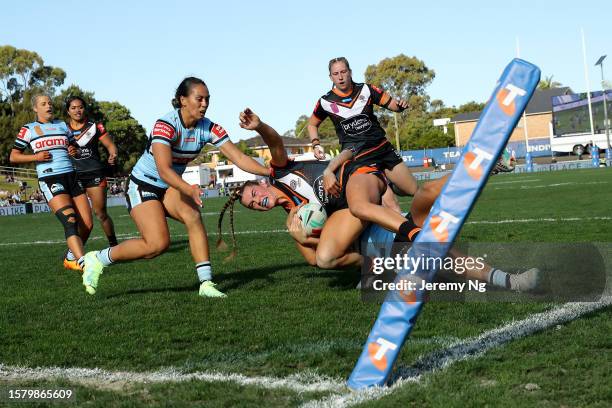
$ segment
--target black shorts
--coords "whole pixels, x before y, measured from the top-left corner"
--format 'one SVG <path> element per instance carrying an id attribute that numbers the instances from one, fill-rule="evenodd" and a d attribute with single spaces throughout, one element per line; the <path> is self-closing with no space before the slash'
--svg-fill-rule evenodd
<path id="1" fill-rule="evenodd" d="M 394 148 L 389 141 L 386 139 L 375 145 L 368 145 L 364 144 L 343 146 L 344 150 L 349 149 L 353 151 L 354 156 L 353 161 L 370 165 L 371 164 L 375 164 L 380 170 L 391 170 L 400 163 L 404 164 L 400 155 Z"/>
<path id="2" fill-rule="evenodd" d="M 162 202 L 166 193 L 166 189 L 150 185 L 139 180 L 133 177 L 130 177 L 126 194 L 126 204 L 129 212 L 138 205 L 151 200 L 156 200 Z"/>
<path id="3" fill-rule="evenodd" d="M 363 160 L 351 160 L 344 163 L 336 175 L 341 188 L 341 195 L 346 201 L 346 187 L 350 178 L 353 174 L 372 174 L 379 178 L 385 184 L 385 191 L 382 192 L 381 196 L 386 191 L 387 183 L 387 179 L 382 169 L 374 162 Z M 347 209 L 348 207 L 348 201 L 347 203 Z"/>
<path id="4" fill-rule="evenodd" d="M 39 187 L 44 196 L 47 203 L 54 197 L 61 194 L 68 194 L 72 197 L 75 197 L 84 194 L 84 189 L 78 184 L 76 173 L 74 172 L 70 172 L 57 175 L 45 177 L 38 180 Z"/>
<path id="5" fill-rule="evenodd" d="M 98 172 L 77 173 L 77 177 L 78 181 L 82 188 L 86 189 L 87 188 L 100 187 L 107 188 L 107 180 L 102 170 Z"/>

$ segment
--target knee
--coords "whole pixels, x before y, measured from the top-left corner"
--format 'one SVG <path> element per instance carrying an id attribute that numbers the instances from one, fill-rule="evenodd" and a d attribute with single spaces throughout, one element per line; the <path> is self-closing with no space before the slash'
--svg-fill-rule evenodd
<path id="1" fill-rule="evenodd" d="M 362 219 L 368 219 L 369 210 L 371 206 L 371 204 L 366 202 L 359 202 L 355 203 L 351 203 L 349 207 L 349 209 L 352 215 L 357 218 Z"/>
<path id="2" fill-rule="evenodd" d="M 108 214 L 105 208 L 98 208 L 93 210 L 96 218 L 102 223 L 108 220 L 109 218 Z"/>
<path id="3" fill-rule="evenodd" d="M 180 214 L 183 221 L 186 227 L 194 226 L 198 226 L 202 225 L 200 210 L 192 209 L 191 210 L 185 211 L 181 214 Z"/>
<path id="4" fill-rule="evenodd" d="M 337 257 L 329 251 L 316 251 L 316 266 L 322 269 L 334 269 L 337 264 Z"/>
<path id="5" fill-rule="evenodd" d="M 165 237 L 160 237 L 153 241 L 146 241 L 146 253 L 145 258 L 149 259 L 157 257 L 163 253 L 169 248 L 170 242 L 169 238 Z"/>

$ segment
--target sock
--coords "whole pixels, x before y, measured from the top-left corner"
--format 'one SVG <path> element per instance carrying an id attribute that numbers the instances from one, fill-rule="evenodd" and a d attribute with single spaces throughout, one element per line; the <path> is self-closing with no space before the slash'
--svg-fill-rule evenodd
<path id="1" fill-rule="evenodd" d="M 400 225 L 398 233 L 397 233 L 394 242 L 413 242 L 418 234 L 421 230 L 421 228 L 416 226 L 416 225 L 412 219 L 404 222 Z"/>
<path id="2" fill-rule="evenodd" d="M 196 271 L 200 282 L 208 281 L 212 279 L 212 272 L 211 265 L 210 261 L 205 261 L 200 263 L 196 264 Z"/>
<path id="3" fill-rule="evenodd" d="M 84 258 L 86 257 L 82 256 L 83 257 L 79 258 L 77 262 L 78 264 L 81 268 L 84 268 Z M 74 256 L 73 257 L 74 259 Z"/>
<path id="4" fill-rule="evenodd" d="M 503 271 L 498 269 L 492 268 L 489 274 L 488 278 L 488 282 L 492 285 L 509 289 L 510 287 L 510 275 Z"/>
<path id="5" fill-rule="evenodd" d="M 73 261 L 77 258 L 75 256 L 69 248 L 68 250 L 65 257 L 68 261 Z"/>
<path id="6" fill-rule="evenodd" d="M 96 255 L 98 259 L 105 267 L 111 265 L 113 262 L 111 255 L 111 248 L 107 248 L 100 251 L 98 251 Z"/>
<path id="7" fill-rule="evenodd" d="M 118 242 L 115 234 L 108 236 L 107 237 L 109 244 L 109 246 L 112 247 L 118 245 Z"/>

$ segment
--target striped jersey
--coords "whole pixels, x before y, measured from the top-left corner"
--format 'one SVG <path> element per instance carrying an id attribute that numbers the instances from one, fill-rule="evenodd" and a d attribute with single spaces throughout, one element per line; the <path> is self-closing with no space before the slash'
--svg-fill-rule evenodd
<path id="1" fill-rule="evenodd" d="M 197 157 L 205 144 L 210 143 L 218 148 L 230 139 L 226 131 L 219 125 L 206 118 L 200 119 L 192 129 L 185 128 L 179 109 L 170 112 L 157 120 L 149 136 L 146 149 L 132 170 L 132 177 L 140 182 L 162 188 L 168 188 L 167 184 L 160 177 L 152 151 L 152 144 L 161 143 L 170 147 L 172 154 L 172 166 L 178 175 L 182 175 L 188 163 Z"/>
<path id="2" fill-rule="evenodd" d="M 102 123 L 97 123 L 87 120 L 81 129 L 72 129 L 68 123 L 68 126 L 73 134 L 76 141 L 80 148 L 76 156 L 72 157 L 75 168 L 78 173 L 94 172 L 99 171 L 104 169 L 104 165 L 101 161 L 98 146 L 98 141 L 108 135 Z"/>
<path id="3" fill-rule="evenodd" d="M 52 160 L 47 162 L 37 162 L 36 167 L 38 178 L 42 178 L 67 173 L 74 171 L 73 166 L 68 151 L 68 146 L 75 143 L 75 139 L 65 122 L 58 120 L 45 123 L 37 121 L 24 125 L 20 130 L 14 144 L 14 148 L 20 151 L 24 151 L 29 146 L 35 154 L 42 151 L 47 151 L 52 155 Z"/>
<path id="4" fill-rule="evenodd" d="M 358 146 L 357 150 L 378 144 L 387 137 L 374 112 L 373 105 L 388 106 L 392 97 L 387 93 L 373 85 L 362 83 L 353 83 L 352 91 L 347 94 L 343 94 L 335 87 L 317 101 L 313 114 L 317 118 L 322 121 L 329 117 L 334 126 L 343 150 L 351 147 Z"/>

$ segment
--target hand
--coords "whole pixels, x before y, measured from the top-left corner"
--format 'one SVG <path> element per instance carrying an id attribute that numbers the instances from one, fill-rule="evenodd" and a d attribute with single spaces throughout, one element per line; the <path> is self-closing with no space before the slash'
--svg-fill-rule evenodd
<path id="1" fill-rule="evenodd" d="M 191 188 L 190 196 L 198 207 L 202 207 L 203 205 L 201 198 L 202 193 L 200 187 L 197 185 L 192 185 L 192 190 Z"/>
<path id="2" fill-rule="evenodd" d="M 324 160 L 325 158 L 325 152 L 323 147 L 319 144 L 314 146 L 313 149 L 314 156 L 319 160 Z"/>
<path id="3" fill-rule="evenodd" d="M 301 205 L 300 206 L 296 206 L 291 209 L 288 215 L 286 223 L 289 233 L 293 239 L 300 243 L 305 243 L 308 237 L 305 232 L 301 221 L 297 213 Z"/>
<path id="4" fill-rule="evenodd" d="M 69 145 L 67 151 L 68 149 L 68 154 L 73 157 L 75 157 L 77 155 L 78 151 L 77 147 L 76 147 L 73 145 Z"/>
<path id="5" fill-rule="evenodd" d="M 113 153 L 109 153 L 108 160 L 108 162 L 110 165 L 114 165 L 116 161 L 117 153 L 115 152 L 111 152 Z"/>
<path id="6" fill-rule="evenodd" d="M 339 197 L 340 195 L 341 187 L 336 178 L 333 172 L 325 170 L 323 176 L 324 190 L 329 194 L 335 197 Z"/>
<path id="7" fill-rule="evenodd" d="M 35 154 L 35 161 L 38 162 L 48 162 L 52 160 L 52 156 L 50 152 L 46 151 L 42 151 Z"/>
<path id="8" fill-rule="evenodd" d="M 241 128 L 249 130 L 256 130 L 261 124 L 261 120 L 250 108 L 246 108 L 244 111 L 239 114 L 240 124 L 239 124 Z"/>
<path id="9" fill-rule="evenodd" d="M 398 108 L 398 112 L 401 112 L 408 108 L 409 104 L 408 101 L 401 99 L 397 98 L 396 100 L 396 104 Z"/>

